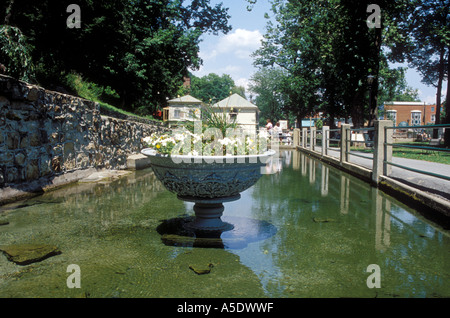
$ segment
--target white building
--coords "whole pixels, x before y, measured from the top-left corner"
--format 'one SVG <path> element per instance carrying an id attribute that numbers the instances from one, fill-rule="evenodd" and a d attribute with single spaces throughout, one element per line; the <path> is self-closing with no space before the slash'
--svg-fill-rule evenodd
<path id="1" fill-rule="evenodd" d="M 212 108 L 217 112 L 224 112 L 228 114 L 230 120 L 235 119 L 237 124 L 244 130 L 250 133 L 255 133 L 258 126 L 259 118 L 259 108 L 241 96 L 237 94 L 233 94 L 227 98 L 213 105 Z"/>
<path id="2" fill-rule="evenodd" d="M 199 100 L 189 95 L 184 96 L 176 98 L 168 101 L 168 107 L 163 108 L 163 119 L 165 122 L 169 122 L 169 124 L 175 124 L 179 122 L 192 121 L 196 118 L 200 120 L 201 113 L 201 109 L 203 105 L 202 101 Z"/>

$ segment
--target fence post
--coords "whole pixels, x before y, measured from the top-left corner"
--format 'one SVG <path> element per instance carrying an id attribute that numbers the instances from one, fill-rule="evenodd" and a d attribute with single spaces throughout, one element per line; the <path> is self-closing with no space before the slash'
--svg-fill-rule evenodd
<path id="1" fill-rule="evenodd" d="M 310 150 L 314 151 L 315 149 L 315 144 L 316 130 L 316 126 L 315 128 L 314 126 L 310 128 Z"/>
<path id="2" fill-rule="evenodd" d="M 301 139 L 302 147 L 306 148 L 307 144 L 307 128 L 302 128 L 302 134 Z"/>
<path id="3" fill-rule="evenodd" d="M 384 161 L 388 161 L 391 162 L 392 160 L 392 153 L 393 151 L 392 146 L 384 145 Z M 386 129 L 385 127 L 385 139 L 386 143 L 388 143 L 392 144 L 393 142 L 393 129 Z M 391 165 L 384 162 L 383 167 L 383 173 L 386 177 L 387 176 L 391 173 L 392 169 Z M 386 127 L 391 127 L 393 126 L 393 122 L 391 120 L 391 124 L 386 125 Z"/>
<path id="4" fill-rule="evenodd" d="M 392 143 L 392 133 L 393 133 L 391 129 L 385 129 L 385 127 L 391 127 L 394 123 L 390 120 L 378 120 L 374 122 L 375 133 L 374 140 L 373 170 L 372 173 L 372 181 L 377 184 L 378 184 L 381 175 L 386 175 L 390 170 L 384 162 L 386 160 L 390 161 L 392 158 L 392 146 L 385 146 L 385 142 Z M 387 131 L 388 136 L 385 135 Z"/>
<path id="5" fill-rule="evenodd" d="M 350 128 L 350 124 L 342 124 L 341 127 L 341 136 L 340 161 L 341 165 L 343 162 L 348 162 L 349 156 L 347 152 L 348 152 L 348 144 Z"/>
<path id="6" fill-rule="evenodd" d="M 300 145 L 300 129 L 296 128 L 294 130 L 293 143 L 294 147 L 296 147 Z"/>
<path id="7" fill-rule="evenodd" d="M 328 137 L 329 130 L 329 126 L 323 126 L 322 129 L 322 156 L 326 155 L 328 154 L 329 140 L 329 135 Z"/>

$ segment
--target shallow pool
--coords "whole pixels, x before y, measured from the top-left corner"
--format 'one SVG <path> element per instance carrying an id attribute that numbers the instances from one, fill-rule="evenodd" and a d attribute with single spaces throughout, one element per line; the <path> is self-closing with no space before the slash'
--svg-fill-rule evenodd
<path id="1" fill-rule="evenodd" d="M 1 207 L 0 218 L 9 224 L 0 226 L 0 245 L 35 243 L 56 245 L 62 253 L 29 265 L 16 265 L 0 253 L 0 297 L 275 297 L 450 297 L 450 243 L 449 232 L 425 220 L 415 211 L 360 180 L 295 151 L 281 151 L 282 157 L 267 167 L 267 173 L 236 202 L 225 203 L 224 220 L 235 225 L 234 230 L 223 233 L 221 237 L 208 240 L 185 236 L 177 229 L 193 215 L 192 204 L 182 202 L 165 189 L 150 170 L 139 171 L 114 181 L 76 184 L 30 199 Z M 66 270 L 70 264 L 78 264 L 80 288 L 69 288 L 67 283 L 71 273 Z"/>

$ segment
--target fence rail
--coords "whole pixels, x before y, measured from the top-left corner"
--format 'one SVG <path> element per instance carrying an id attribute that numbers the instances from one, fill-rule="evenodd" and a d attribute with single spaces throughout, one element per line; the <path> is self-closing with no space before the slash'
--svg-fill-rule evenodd
<path id="1" fill-rule="evenodd" d="M 322 156 L 329 156 L 331 150 L 339 152 L 338 158 L 341 164 L 350 163 L 349 156 L 355 156 L 372 161 L 372 180 L 378 184 L 381 176 L 388 176 L 391 172 L 393 166 L 410 171 L 450 181 L 450 177 L 442 174 L 414 168 L 399 164 L 392 161 L 393 148 L 403 148 L 420 149 L 428 151 L 450 152 L 450 149 L 437 147 L 434 144 L 440 145 L 440 140 L 432 139 L 433 143 L 426 145 L 410 145 L 402 143 L 394 143 L 393 138 L 394 130 L 417 129 L 450 129 L 450 124 L 411 126 L 393 126 L 393 122 L 389 120 L 380 120 L 375 122 L 375 127 L 352 129 L 349 124 L 343 124 L 340 129 L 331 129 L 327 126 L 323 126 L 319 135 L 315 127 L 299 129 L 296 129 L 297 138 L 294 138 L 294 146 L 299 146 L 317 152 L 317 136 L 321 135 L 320 142 Z M 352 151 L 351 148 L 352 143 L 358 143 L 366 145 L 364 146 L 372 145 L 373 152 L 373 156 L 366 155 Z M 352 138 L 353 133 L 362 134 L 364 138 L 361 141 L 356 138 Z M 337 147 L 330 147 L 330 142 L 338 143 Z M 374 139 L 368 138 L 370 134 Z"/>

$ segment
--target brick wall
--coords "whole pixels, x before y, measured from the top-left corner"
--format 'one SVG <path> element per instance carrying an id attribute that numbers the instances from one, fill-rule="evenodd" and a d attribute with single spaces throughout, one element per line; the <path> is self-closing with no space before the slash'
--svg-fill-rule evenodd
<path id="1" fill-rule="evenodd" d="M 397 118 L 396 119 L 396 125 L 404 121 L 409 125 L 413 125 L 412 120 L 411 112 L 416 111 L 420 111 L 421 116 L 420 125 L 433 124 L 436 122 L 433 119 L 433 115 L 436 116 L 436 105 L 432 105 L 421 103 L 414 103 L 408 104 L 385 104 L 384 106 L 385 112 L 384 119 L 388 119 L 387 114 L 389 110 L 395 110 Z M 442 106 L 441 109 L 442 112 Z"/>

